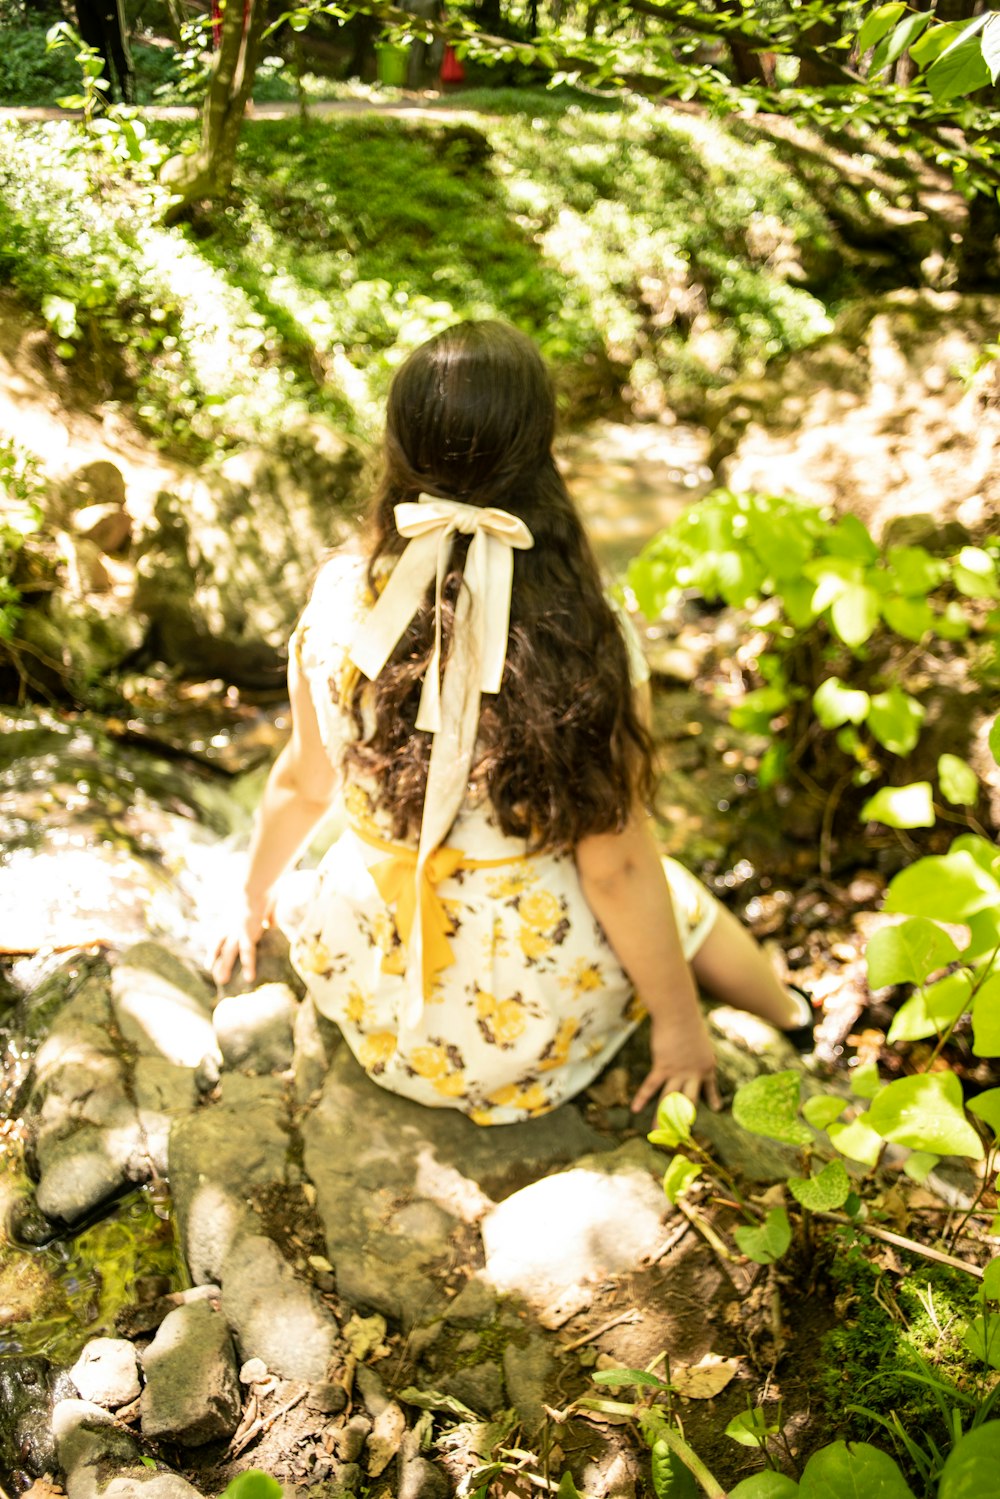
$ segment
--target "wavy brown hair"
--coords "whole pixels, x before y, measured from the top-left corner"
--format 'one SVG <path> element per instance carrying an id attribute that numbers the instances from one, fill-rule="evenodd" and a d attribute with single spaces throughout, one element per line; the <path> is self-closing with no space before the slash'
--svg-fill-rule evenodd
<path id="1" fill-rule="evenodd" d="M 369 580 L 374 588 L 387 560 L 400 554 L 406 544 L 395 529 L 393 507 L 422 493 L 507 510 L 524 520 L 534 537 L 534 548 L 515 552 L 509 640 L 501 692 L 483 696 L 474 778 L 486 788 L 502 832 L 527 839 L 532 848 L 571 848 L 589 834 L 621 830 L 636 799 L 648 797 L 652 777 L 649 739 L 635 708 L 626 647 L 617 617 L 604 596 L 596 560 L 551 452 L 556 407 L 550 379 L 534 343 L 509 325 L 485 320 L 458 324 L 421 345 L 397 371 L 389 393 L 382 477 L 372 504 Z M 415 835 L 420 825 L 430 751 L 430 736 L 414 730 L 421 685 L 434 646 L 433 586 L 374 684 L 357 683 L 350 702 L 360 739 L 347 750 L 348 762 L 374 778 L 398 839 Z M 446 653 L 469 538 L 456 537 L 443 596 L 443 644 Z"/>

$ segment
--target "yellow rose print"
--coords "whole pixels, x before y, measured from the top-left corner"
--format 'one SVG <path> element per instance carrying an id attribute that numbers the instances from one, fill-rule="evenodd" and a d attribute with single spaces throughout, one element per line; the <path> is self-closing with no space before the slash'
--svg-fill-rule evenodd
<path id="1" fill-rule="evenodd" d="M 518 914 L 523 922 L 538 931 L 548 932 L 557 925 L 562 915 L 562 909 L 558 898 L 548 890 L 535 890 L 523 896 L 518 905 Z"/>
<path id="2" fill-rule="evenodd" d="M 365 1023 L 367 1004 L 365 996 L 357 985 L 352 985 L 349 991 L 344 1010 L 345 1018 L 352 1023 L 360 1026 Z"/>
<path id="3" fill-rule="evenodd" d="M 300 965 L 310 972 L 320 975 L 327 973 L 332 966 L 330 954 L 324 943 L 318 937 L 314 940 L 304 939 L 300 949 Z"/>
<path id="4" fill-rule="evenodd" d="M 528 867 L 516 868 L 509 873 L 490 881 L 487 886 L 490 897 L 497 900 L 513 899 L 523 894 L 534 883 L 535 875 Z"/>
<path id="5" fill-rule="evenodd" d="M 548 1070 L 565 1065 L 568 1059 L 570 1045 L 578 1029 L 578 1022 L 575 1018 L 569 1017 L 564 1019 L 555 1038 L 549 1045 L 539 1064 L 540 1070 Z"/>
<path id="6" fill-rule="evenodd" d="M 466 1085 L 464 1072 L 456 1072 L 444 1077 L 434 1079 L 432 1085 L 435 1091 L 443 1097 L 454 1098 L 460 1097 L 464 1094 Z"/>
<path id="7" fill-rule="evenodd" d="M 541 958 L 550 952 L 553 944 L 551 938 L 528 926 L 522 925 L 519 935 L 519 944 L 523 953 L 528 960 Z"/>
<path id="8" fill-rule="evenodd" d="M 477 1016 L 481 1032 L 489 1043 L 504 1048 L 512 1046 L 525 1030 L 525 1018 L 521 996 L 515 996 L 503 1001 L 497 1001 L 494 995 L 477 988 L 475 995 Z"/>
<path id="9" fill-rule="evenodd" d="M 397 1044 L 396 1035 L 392 1032 L 378 1032 L 360 1039 L 356 1053 L 359 1061 L 366 1071 L 376 1073 L 382 1070 L 395 1052 Z"/>
<path id="10" fill-rule="evenodd" d="M 452 1072 L 451 1061 L 447 1049 L 441 1042 L 416 1048 L 409 1054 L 409 1061 L 415 1075 L 435 1083 L 446 1078 Z"/>
<path id="11" fill-rule="evenodd" d="M 518 1108 L 530 1113 L 543 1113 L 551 1106 L 542 1083 L 536 1082 L 526 1087 L 515 1084 L 508 1084 L 488 1096 L 488 1102 L 496 1108 Z"/>
<path id="12" fill-rule="evenodd" d="M 570 991 L 572 998 L 577 999 L 586 993 L 598 991 L 605 985 L 605 978 L 598 963 L 589 962 L 585 959 L 578 959 L 568 974 L 559 978 L 560 987 Z"/>

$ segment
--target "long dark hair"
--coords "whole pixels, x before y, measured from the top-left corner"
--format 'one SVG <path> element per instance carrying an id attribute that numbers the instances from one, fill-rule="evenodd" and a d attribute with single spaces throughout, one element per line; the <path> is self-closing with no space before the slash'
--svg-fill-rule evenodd
<path id="1" fill-rule="evenodd" d="M 373 503 L 369 580 L 375 590 L 386 563 L 406 546 L 394 525 L 393 507 L 422 493 L 505 509 L 523 519 L 534 536 L 534 548 L 515 553 L 509 641 L 501 692 L 482 696 L 478 755 L 473 778 L 484 784 L 502 832 L 527 839 L 532 848 L 571 848 L 586 835 L 621 830 L 636 799 L 648 796 L 651 782 L 650 742 L 634 706 L 626 646 L 616 616 L 604 596 L 596 561 L 551 452 L 556 405 L 547 371 L 531 339 L 500 321 L 460 323 L 422 344 L 396 372 L 389 394 L 382 477 Z M 374 777 L 398 839 L 414 835 L 420 825 L 431 738 L 414 730 L 421 683 L 433 648 L 433 589 L 373 685 L 359 681 L 350 700 L 360 738 L 346 753 L 353 766 Z M 456 538 L 444 593 L 443 628 L 447 644 L 468 538 Z"/>

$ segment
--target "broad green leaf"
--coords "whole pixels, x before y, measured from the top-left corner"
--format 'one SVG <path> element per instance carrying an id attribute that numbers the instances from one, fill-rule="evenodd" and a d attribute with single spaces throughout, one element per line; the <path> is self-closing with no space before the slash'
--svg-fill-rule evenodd
<path id="1" fill-rule="evenodd" d="M 982 1290 L 985 1297 L 990 1300 L 1000 1300 L 1000 1256 L 988 1262 L 984 1269 Z"/>
<path id="2" fill-rule="evenodd" d="M 817 615 L 823 612 L 846 591 L 863 586 L 864 570 L 858 561 L 837 557 L 824 557 L 807 564 L 803 571 L 815 584 L 811 605 L 813 613 Z"/>
<path id="3" fill-rule="evenodd" d="M 994 12 L 987 21 L 982 34 L 981 47 L 983 58 L 990 72 L 991 81 L 995 84 L 1000 73 L 1000 15 Z"/>
<path id="4" fill-rule="evenodd" d="M 951 854 L 966 853 L 989 875 L 1000 882 L 1000 850 L 994 843 L 983 837 L 970 833 L 960 835 L 954 839 L 949 850 Z"/>
<path id="5" fill-rule="evenodd" d="M 792 1177 L 788 1183 L 789 1189 L 797 1201 L 810 1211 L 832 1211 L 842 1206 L 851 1192 L 851 1184 L 846 1169 L 840 1160 L 832 1160 L 820 1172 L 808 1178 Z"/>
<path id="6" fill-rule="evenodd" d="M 979 43 L 972 37 L 951 46 L 932 63 L 926 74 L 927 85 L 936 103 L 942 103 L 985 86 L 990 80 L 990 71 L 983 59 Z M 957 586 L 961 588 L 956 569 L 953 575 Z M 980 18 L 980 23 L 984 24 L 985 18 Z"/>
<path id="7" fill-rule="evenodd" d="M 894 1016 L 887 1037 L 889 1045 L 901 1041 L 909 1042 L 940 1034 L 950 1027 L 969 1008 L 972 984 L 967 972 L 959 971 L 915 994 L 901 1006 Z"/>
<path id="8" fill-rule="evenodd" d="M 810 1125 L 819 1130 L 824 1130 L 843 1113 L 847 1105 L 846 1100 L 830 1095 L 820 1094 L 806 1099 L 802 1106 L 802 1113 Z"/>
<path id="9" fill-rule="evenodd" d="M 980 1160 L 984 1154 L 981 1139 L 965 1117 L 961 1085 L 957 1077 L 949 1072 L 903 1077 L 888 1084 L 874 1099 L 866 1117 L 868 1125 L 886 1139 L 899 1144 L 941 1155 L 961 1155 Z"/>
<path id="10" fill-rule="evenodd" d="M 911 57 L 921 70 L 926 68 L 959 38 L 964 28 L 964 22 L 954 22 L 930 27 L 910 49 Z"/>
<path id="11" fill-rule="evenodd" d="M 991 555 L 981 548 L 968 546 L 961 550 L 953 565 L 952 576 L 956 588 L 966 596 L 976 598 L 994 598 L 997 594 L 997 578 L 995 562 Z M 979 61 L 985 69 L 980 56 Z"/>
<path id="12" fill-rule="evenodd" d="M 949 1454 L 941 1472 L 937 1499 L 984 1499 L 996 1482 L 996 1476 L 1000 1468 L 1000 1421 L 986 1421 L 962 1436 Z"/>
<path id="13" fill-rule="evenodd" d="M 851 1091 L 855 1096 L 871 1100 L 883 1085 L 879 1075 L 877 1062 L 870 1061 L 852 1070 L 850 1077 Z"/>
<path id="14" fill-rule="evenodd" d="M 283 1492 L 282 1486 L 277 1480 L 260 1470 L 252 1469 L 240 1474 L 232 1480 L 223 1492 L 221 1499 L 281 1499 Z"/>
<path id="15" fill-rule="evenodd" d="M 880 927 L 870 938 L 866 952 L 868 983 L 873 990 L 896 984 L 923 984 L 932 973 L 957 960 L 959 952 L 952 938 L 941 926 L 926 917 L 912 917 L 896 925 Z"/>
<path id="16" fill-rule="evenodd" d="M 685 1194 L 702 1173 L 702 1166 L 689 1160 L 681 1155 L 675 1155 L 664 1173 L 662 1185 L 667 1198 L 672 1205 L 676 1205 L 679 1198 Z"/>
<path id="17" fill-rule="evenodd" d="M 825 680 L 813 694 L 813 707 L 820 724 L 830 730 L 846 723 L 861 724 L 868 714 L 870 699 L 868 693 L 859 689 L 850 689 L 836 676 Z"/>
<path id="18" fill-rule="evenodd" d="M 866 565 L 878 561 L 879 549 L 865 526 L 854 514 L 844 514 L 823 539 L 828 555 L 850 559 Z"/>
<path id="19" fill-rule="evenodd" d="M 978 800 L 979 788 L 978 777 L 967 761 L 955 755 L 945 753 L 939 757 L 937 770 L 941 791 L 947 801 L 954 805 L 967 806 L 974 806 Z"/>
<path id="20" fill-rule="evenodd" d="M 920 642 L 927 633 L 934 628 L 935 617 L 925 599 L 916 599 L 893 594 L 883 599 L 881 607 L 883 617 L 887 625 L 898 634 L 904 638 L 914 642 Z"/>
<path id="21" fill-rule="evenodd" d="M 830 1139 L 840 1153 L 867 1166 L 875 1166 L 884 1145 L 883 1138 L 866 1124 L 867 1114 L 845 1124 L 833 1123 L 828 1126 L 827 1132 Z"/>
<path id="22" fill-rule="evenodd" d="M 558 1488 L 556 1492 L 556 1499 L 581 1499 L 580 1493 L 577 1488 L 570 1472 L 567 1470 L 561 1477 Z"/>
<path id="23" fill-rule="evenodd" d="M 861 817 L 864 821 L 880 822 L 890 827 L 901 828 L 929 827 L 935 824 L 931 783 L 923 781 L 899 787 L 882 787 L 862 806 Z"/>
<path id="24" fill-rule="evenodd" d="M 769 1212 L 763 1224 L 758 1226 L 745 1225 L 734 1229 L 733 1236 L 742 1252 L 757 1263 L 768 1264 L 775 1262 L 786 1252 L 791 1242 L 791 1228 L 785 1207 L 776 1207 Z"/>
<path id="25" fill-rule="evenodd" d="M 903 1163 L 903 1170 L 906 1175 L 919 1184 L 923 1184 L 940 1161 L 940 1157 L 929 1152 L 913 1151 Z"/>
<path id="26" fill-rule="evenodd" d="M 795 1499 L 800 1493 L 798 1484 L 786 1475 L 768 1470 L 745 1478 L 729 1491 L 729 1499 Z"/>
<path id="27" fill-rule="evenodd" d="M 651 1474 L 655 1499 L 699 1499 L 701 1491 L 691 1472 L 662 1437 L 654 1441 L 651 1451 Z"/>
<path id="28" fill-rule="evenodd" d="M 849 1444 L 839 1441 L 822 1448 L 809 1459 L 803 1472 L 799 1488 L 801 1499 L 915 1499 L 894 1460 L 869 1444 L 862 1442 Z"/>
<path id="29" fill-rule="evenodd" d="M 673 1148 L 691 1139 L 691 1128 L 697 1113 L 696 1105 L 682 1093 L 675 1092 L 667 1095 L 660 1100 L 657 1111 L 655 1132 L 658 1137 L 653 1143 L 666 1145 Z"/>
<path id="30" fill-rule="evenodd" d="M 975 1115 L 986 1123 L 996 1136 L 1000 1136 L 1000 1087 L 985 1090 L 971 1098 L 967 1104 L 968 1111 Z"/>
<path id="31" fill-rule="evenodd" d="M 867 720 L 868 728 L 877 741 L 894 754 L 904 756 L 910 753 L 917 743 L 926 711 L 918 701 L 904 692 L 896 685 L 887 691 L 872 697 Z"/>
<path id="32" fill-rule="evenodd" d="M 1000 944 L 1000 906 L 983 910 L 965 919 L 970 934 L 969 941 L 962 951 L 963 960 L 968 962 L 992 953 Z"/>
<path id="33" fill-rule="evenodd" d="M 857 48 L 859 55 L 865 54 L 890 32 L 906 11 L 906 5 L 900 0 L 892 0 L 892 2 L 878 7 L 867 16 L 857 35 Z"/>
<path id="34" fill-rule="evenodd" d="M 835 598 L 830 607 L 831 624 L 836 634 L 851 648 L 857 648 L 869 639 L 880 617 L 880 597 L 874 589 L 865 584 L 851 584 Z"/>
<path id="35" fill-rule="evenodd" d="M 911 599 L 925 599 L 948 575 L 948 565 L 919 546 L 898 546 L 889 548 L 887 556 L 889 573 L 896 590 Z"/>
<path id="36" fill-rule="evenodd" d="M 1000 973 L 995 973 L 981 984 L 973 1002 L 973 1049 L 978 1057 L 1000 1057 Z"/>
<path id="37" fill-rule="evenodd" d="M 801 1079 L 798 1071 L 790 1069 L 774 1074 L 766 1074 L 752 1079 L 737 1090 L 733 1100 L 732 1111 L 734 1120 L 743 1128 L 754 1134 L 795 1146 L 811 1145 L 814 1137 L 812 1131 L 797 1118 L 801 1092 Z"/>
<path id="38" fill-rule="evenodd" d="M 937 634 L 944 640 L 957 641 L 965 639 L 970 631 L 970 624 L 963 605 L 954 599 L 948 603 L 943 611 L 935 616 L 934 627 Z"/>
<path id="39" fill-rule="evenodd" d="M 945 855 L 922 858 L 902 871 L 890 882 L 884 907 L 887 912 L 929 916 L 941 921 L 959 923 L 987 907 L 1000 904 L 1000 885 L 965 848 Z"/>
<path id="40" fill-rule="evenodd" d="M 785 690 L 776 683 L 748 692 L 742 702 L 732 709 L 729 716 L 730 722 L 736 728 L 750 732 L 767 733 L 773 718 L 788 706 L 789 699 Z"/>
<path id="41" fill-rule="evenodd" d="M 915 14 L 911 13 L 881 42 L 872 59 L 869 76 L 873 77 L 897 60 L 919 37 L 930 22 L 929 14 Z"/>
<path id="42" fill-rule="evenodd" d="M 992 722 L 989 732 L 989 748 L 995 762 L 1000 766 L 1000 714 Z"/>
<path id="43" fill-rule="evenodd" d="M 763 1410 L 758 1407 L 754 1409 L 743 1411 L 730 1421 L 725 1429 L 725 1434 L 743 1446 L 754 1447 L 761 1447 L 771 1435 L 777 1434 L 780 1428 L 777 1424 L 769 1422 Z"/>
<path id="44" fill-rule="evenodd" d="M 992 1312 L 988 1317 L 981 1316 L 974 1319 L 965 1332 L 962 1340 L 964 1345 L 974 1356 L 995 1369 L 1000 1369 L 1000 1316 Z"/>

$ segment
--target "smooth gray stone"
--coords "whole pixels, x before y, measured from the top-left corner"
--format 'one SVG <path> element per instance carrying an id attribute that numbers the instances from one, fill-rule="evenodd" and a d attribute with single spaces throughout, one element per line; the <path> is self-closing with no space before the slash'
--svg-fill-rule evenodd
<path id="1" fill-rule="evenodd" d="M 166 1317 L 142 1357 L 146 1384 L 140 1403 L 142 1430 L 145 1437 L 157 1437 L 192 1446 L 230 1437 L 240 1421 L 242 1400 L 232 1340 L 224 1317 L 203 1299 L 177 1308 Z"/>
<path id="2" fill-rule="evenodd" d="M 298 1006 L 292 991 L 285 984 L 267 983 L 245 994 L 224 997 L 218 1004 L 213 1015 L 214 1030 L 226 1067 L 257 1075 L 286 1070 L 291 1066 L 293 1053 L 293 1032 Z"/>
<path id="3" fill-rule="evenodd" d="M 140 1381 L 135 1349 L 127 1339 L 103 1337 L 90 1340 L 85 1346 L 69 1374 L 83 1399 L 103 1407 L 114 1408 L 124 1405 L 135 1399 L 140 1394 Z"/>
<path id="4" fill-rule="evenodd" d="M 200 974 L 169 950 L 154 942 L 142 942 L 129 949 L 116 965 L 111 979 L 114 1011 L 123 1036 L 143 1055 L 158 1055 L 180 1066 L 196 1068 L 205 1056 L 219 1053 L 211 1020 L 212 990 Z"/>
<path id="5" fill-rule="evenodd" d="M 283 1378 L 317 1382 L 326 1379 L 338 1337 L 338 1324 L 307 1285 L 298 1279 L 272 1240 L 258 1233 L 241 1237 L 229 1252 L 223 1267 L 222 1312 L 235 1334 L 242 1359 L 261 1358 L 268 1369 Z"/>
<path id="6" fill-rule="evenodd" d="M 504 1379 L 510 1404 L 515 1408 L 524 1426 L 526 1435 L 534 1435 L 545 1420 L 545 1404 L 551 1400 L 551 1393 L 558 1377 L 558 1366 L 543 1335 L 531 1330 L 523 1343 L 509 1341 L 504 1348 L 503 1361 Z"/>

